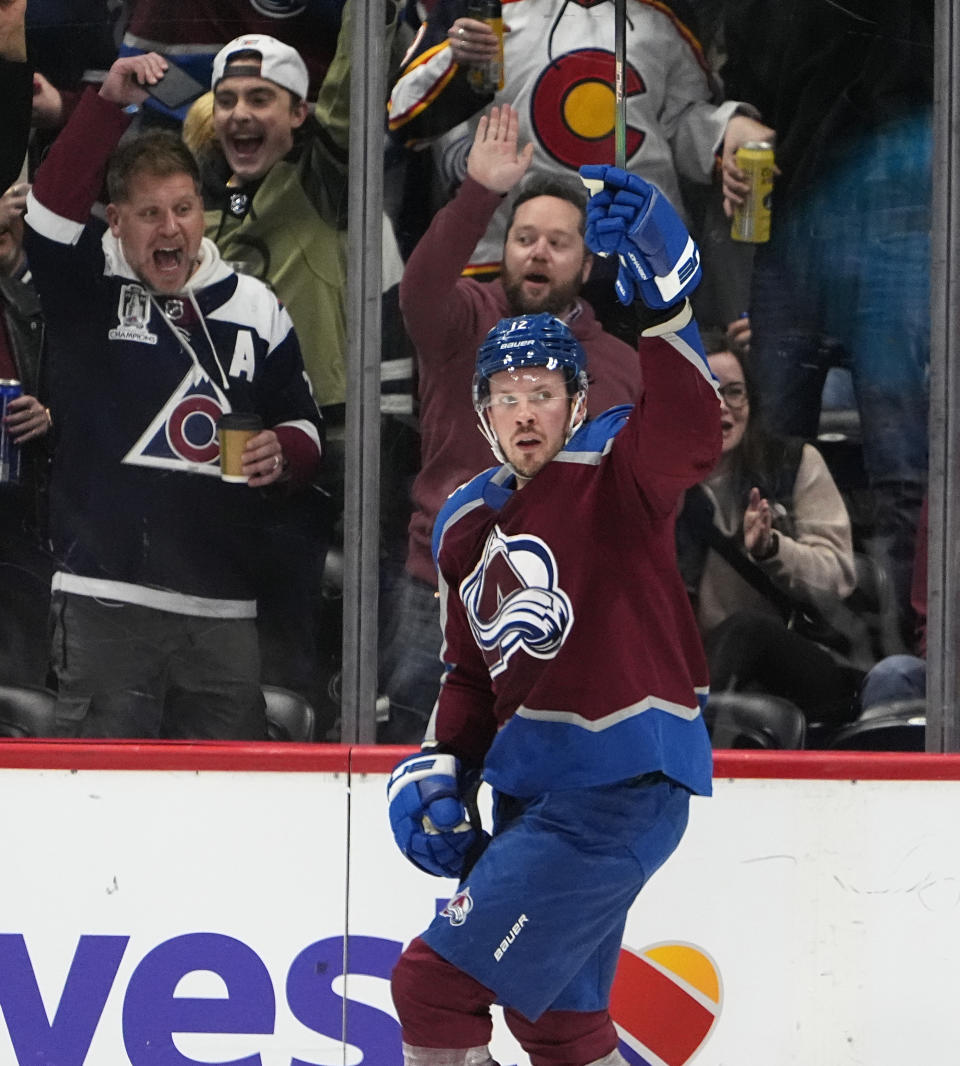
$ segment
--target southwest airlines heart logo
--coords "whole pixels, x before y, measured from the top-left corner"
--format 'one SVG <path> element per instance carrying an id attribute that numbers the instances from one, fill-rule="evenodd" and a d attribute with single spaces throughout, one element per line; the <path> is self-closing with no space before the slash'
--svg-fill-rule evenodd
<path id="1" fill-rule="evenodd" d="M 706 1041 L 719 1016 L 722 1003 L 722 986 L 719 971 L 714 961 L 701 949 L 686 943 L 659 943 L 638 951 L 622 947 L 611 995 L 610 1013 L 621 1036 L 620 1052 L 631 1066 L 685 1066 Z"/>

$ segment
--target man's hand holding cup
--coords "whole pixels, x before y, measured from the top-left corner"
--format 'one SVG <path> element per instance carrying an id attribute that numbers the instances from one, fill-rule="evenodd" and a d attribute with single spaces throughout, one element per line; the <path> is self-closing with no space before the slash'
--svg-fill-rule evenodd
<path id="1" fill-rule="evenodd" d="M 221 417 L 218 423 L 218 433 L 220 444 L 221 480 L 233 483 L 245 483 L 252 487 L 263 487 L 273 483 L 283 477 L 285 469 L 281 445 L 275 431 L 264 428 L 260 416 L 247 412 L 228 412 Z"/>

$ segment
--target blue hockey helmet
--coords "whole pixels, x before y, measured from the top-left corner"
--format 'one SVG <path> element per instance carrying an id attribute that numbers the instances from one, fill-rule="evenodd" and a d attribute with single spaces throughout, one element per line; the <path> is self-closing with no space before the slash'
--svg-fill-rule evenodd
<path id="1" fill-rule="evenodd" d="M 502 462 L 506 460 L 485 410 L 490 393 L 490 378 L 498 372 L 533 367 L 562 371 L 572 402 L 565 440 L 569 441 L 586 417 L 586 397 L 588 384 L 586 353 L 568 326 L 549 311 L 536 314 L 501 319 L 488 333 L 478 349 L 472 393 L 481 431 L 488 440 L 497 458 Z"/>
<path id="2" fill-rule="evenodd" d="M 564 372 L 570 394 L 585 393 L 587 388 L 586 355 L 581 345 L 568 326 L 560 319 L 547 311 L 538 314 L 501 319 L 488 333 L 478 349 L 473 386 L 474 407 L 479 411 L 489 393 L 489 379 L 500 371 L 539 366 Z"/>

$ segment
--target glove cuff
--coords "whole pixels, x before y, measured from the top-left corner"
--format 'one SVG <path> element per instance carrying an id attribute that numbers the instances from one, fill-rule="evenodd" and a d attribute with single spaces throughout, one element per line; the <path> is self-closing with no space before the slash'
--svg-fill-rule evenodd
<path id="1" fill-rule="evenodd" d="M 668 307 L 659 309 L 650 308 L 638 300 L 631 305 L 634 311 L 637 330 L 640 336 L 653 337 L 672 332 L 677 332 L 682 329 L 691 321 L 693 314 L 689 299 L 685 299 Z"/>
<path id="2" fill-rule="evenodd" d="M 657 287 L 665 304 L 673 304 L 681 297 L 692 278 L 699 268 L 699 251 L 692 237 L 688 235 L 686 244 L 673 270 L 667 276 L 655 276 L 653 280 Z"/>

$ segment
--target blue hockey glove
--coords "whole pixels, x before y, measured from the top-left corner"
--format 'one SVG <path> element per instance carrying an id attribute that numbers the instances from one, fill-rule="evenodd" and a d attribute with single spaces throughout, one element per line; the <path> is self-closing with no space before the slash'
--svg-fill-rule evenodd
<path id="1" fill-rule="evenodd" d="M 427 753 L 406 757 L 393 771 L 387 785 L 390 823 L 399 848 L 414 865 L 428 873 L 438 876 L 459 878 L 469 851 L 489 834 L 478 832 L 469 822 L 462 798 L 463 792 L 459 760 L 450 754 L 437 755 Z"/>
<path id="2" fill-rule="evenodd" d="M 582 180 L 593 192 L 587 206 L 586 242 L 593 252 L 603 255 L 618 254 L 620 266 L 615 287 L 621 303 L 629 305 L 637 294 L 648 307 L 657 310 L 669 307 L 689 295 L 701 280 L 699 250 L 672 205 L 657 188 L 636 175 L 610 165 L 585 165 L 579 169 Z"/>

